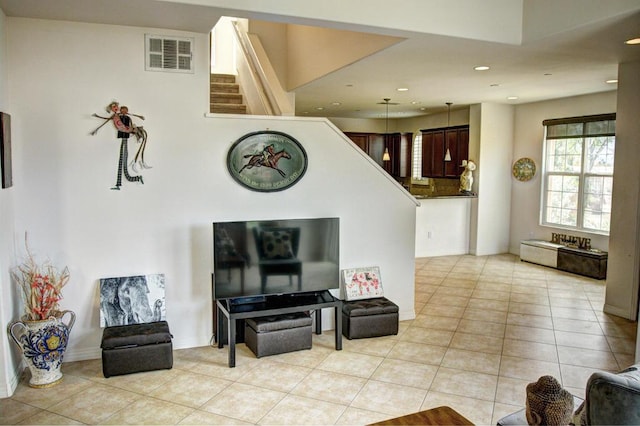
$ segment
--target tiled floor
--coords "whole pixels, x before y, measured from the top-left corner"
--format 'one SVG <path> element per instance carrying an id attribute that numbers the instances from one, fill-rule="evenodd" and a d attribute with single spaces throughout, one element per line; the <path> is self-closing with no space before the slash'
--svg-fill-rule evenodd
<path id="1" fill-rule="evenodd" d="M 500 417 L 525 406 L 525 386 L 543 375 L 554 375 L 573 393 L 583 397 L 587 377 L 597 369 L 615 371 L 633 363 L 636 323 L 603 314 L 604 283 L 525 263 L 510 254 L 487 257 L 461 256 L 416 259 L 416 320 L 401 322 L 399 336 L 348 341 L 344 339 L 344 351 L 334 351 L 332 331 L 314 337 L 313 349 L 258 359 L 243 345 L 238 346 L 236 369 L 227 368 L 227 350 L 206 347 L 174 351 L 174 369 L 108 378 L 102 376 L 100 359 L 63 364 L 64 382 L 50 389 L 30 389 L 23 380 L 12 398 L 0 400 L 0 424 L 364 424 L 447 404 L 477 424 L 494 424 Z"/>

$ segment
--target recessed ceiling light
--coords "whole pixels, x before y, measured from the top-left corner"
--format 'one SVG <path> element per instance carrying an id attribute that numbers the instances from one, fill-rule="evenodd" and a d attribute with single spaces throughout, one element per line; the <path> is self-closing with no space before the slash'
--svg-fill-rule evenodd
<path id="1" fill-rule="evenodd" d="M 317 107 L 316 110 L 320 111 L 324 110 L 324 107 Z"/>
<path id="2" fill-rule="evenodd" d="M 339 102 L 332 102 L 332 105 L 335 106 L 339 106 L 342 104 Z"/>
<path id="3" fill-rule="evenodd" d="M 516 96 L 509 96 L 508 95 L 507 100 L 516 100 L 519 98 Z"/>
<path id="4" fill-rule="evenodd" d="M 412 106 L 413 105 L 416 105 L 422 103 L 419 101 L 411 101 Z"/>
<path id="5" fill-rule="evenodd" d="M 608 84 L 613 84 L 618 83 L 618 80 L 616 79 L 611 79 L 604 81 Z"/>
<path id="6" fill-rule="evenodd" d="M 478 66 L 474 67 L 474 70 L 479 71 L 485 71 L 490 69 L 490 67 L 488 66 Z"/>
<path id="7" fill-rule="evenodd" d="M 395 89 L 399 92 L 408 91 L 409 89 L 405 87 L 402 87 Z"/>
<path id="8" fill-rule="evenodd" d="M 631 39 L 625 41 L 625 44 L 632 45 L 636 45 L 640 44 L 640 37 Z"/>

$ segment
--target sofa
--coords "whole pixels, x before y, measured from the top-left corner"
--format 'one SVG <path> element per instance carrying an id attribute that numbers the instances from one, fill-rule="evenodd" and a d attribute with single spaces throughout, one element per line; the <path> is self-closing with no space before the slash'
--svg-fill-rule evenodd
<path id="1" fill-rule="evenodd" d="M 640 364 L 636 364 L 618 373 L 598 372 L 591 375 L 587 383 L 584 404 L 575 412 L 580 419 L 580 424 L 589 425 L 640 425 Z"/>
<path id="2" fill-rule="evenodd" d="M 574 396 L 574 411 L 573 422 L 576 426 L 585 425 L 640 425 L 640 362 L 618 373 L 600 372 L 593 373 L 587 381 L 584 401 Z M 526 408 L 501 418 L 497 423 L 498 426 L 527 425 Z"/>

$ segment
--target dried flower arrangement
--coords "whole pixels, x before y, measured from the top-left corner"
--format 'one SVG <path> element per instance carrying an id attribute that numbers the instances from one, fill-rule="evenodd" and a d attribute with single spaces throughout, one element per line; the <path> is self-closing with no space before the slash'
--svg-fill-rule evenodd
<path id="1" fill-rule="evenodd" d="M 59 310 L 59 302 L 62 298 L 62 289 L 69 280 L 69 271 L 67 266 L 61 272 L 48 261 L 41 264 L 37 263 L 28 246 L 25 235 L 25 245 L 28 257 L 26 261 L 11 271 L 11 275 L 21 289 L 23 299 L 25 306 L 25 315 L 24 320 L 31 321 L 44 320 L 56 315 Z"/>

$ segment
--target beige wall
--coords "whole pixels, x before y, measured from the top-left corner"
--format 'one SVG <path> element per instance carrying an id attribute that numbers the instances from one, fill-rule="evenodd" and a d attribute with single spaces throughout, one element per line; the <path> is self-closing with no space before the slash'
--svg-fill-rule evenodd
<path id="1" fill-rule="evenodd" d="M 510 178 L 512 182 L 511 193 L 513 207 L 511 217 L 510 246 L 509 251 L 513 253 L 519 253 L 519 244 L 522 239 L 534 239 L 551 240 L 551 232 L 565 232 L 561 229 L 539 225 L 541 186 L 541 174 L 544 131 L 542 123 L 545 119 L 569 117 L 616 112 L 616 91 L 601 93 L 519 105 L 515 109 L 515 118 L 512 163 L 523 157 L 533 158 L 538 170 L 534 178 L 526 183 Z M 605 236 L 571 231 L 571 234 L 591 238 L 592 246 L 606 251 L 609 247 L 609 238 Z"/>
<path id="2" fill-rule="evenodd" d="M 613 195 L 612 220 L 610 236 L 607 285 L 607 292 L 605 300 L 605 311 L 631 319 L 636 319 L 638 310 L 638 293 L 640 265 L 640 174 L 637 169 L 640 164 L 640 108 L 640 62 L 620 64 L 618 73 L 619 85 L 617 104 L 616 133 L 615 172 L 613 182 Z"/>
<path id="3" fill-rule="evenodd" d="M 288 80 L 285 86 L 286 90 L 293 90 L 298 87 L 374 53 L 399 42 L 404 39 L 400 38 L 364 33 L 298 25 L 288 25 L 287 47 L 288 57 Z"/>

